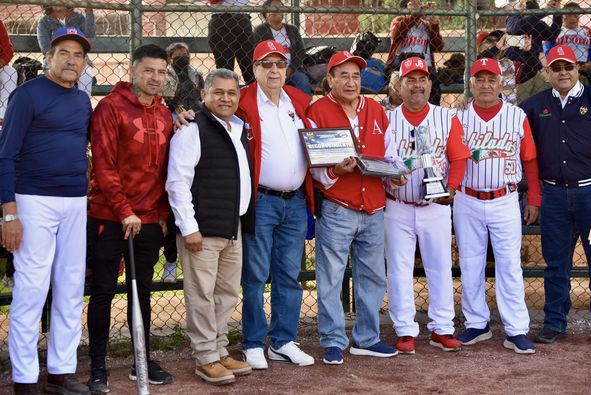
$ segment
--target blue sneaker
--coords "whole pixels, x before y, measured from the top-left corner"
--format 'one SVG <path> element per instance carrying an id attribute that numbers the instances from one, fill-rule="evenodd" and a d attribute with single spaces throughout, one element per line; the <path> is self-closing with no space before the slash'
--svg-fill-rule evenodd
<path id="1" fill-rule="evenodd" d="M 342 351 L 340 348 L 336 347 L 326 347 L 324 353 L 323 361 L 325 364 L 334 365 L 339 365 L 343 363 L 343 358 Z"/>
<path id="2" fill-rule="evenodd" d="M 511 349 L 519 354 L 535 354 L 535 348 L 533 344 L 527 337 L 524 333 L 521 335 L 511 336 L 507 336 L 507 337 L 503 344 L 505 348 Z"/>
<path id="3" fill-rule="evenodd" d="M 489 324 L 487 323 L 485 328 L 481 329 L 469 328 L 461 334 L 455 337 L 464 345 L 472 345 L 478 342 L 487 340 L 491 338 L 492 334 Z"/>
<path id="4" fill-rule="evenodd" d="M 398 351 L 396 348 L 392 347 L 381 341 L 379 341 L 370 347 L 362 348 L 357 345 L 354 342 L 348 351 L 353 355 L 366 356 L 383 357 L 381 358 L 393 357 L 397 355 Z"/>

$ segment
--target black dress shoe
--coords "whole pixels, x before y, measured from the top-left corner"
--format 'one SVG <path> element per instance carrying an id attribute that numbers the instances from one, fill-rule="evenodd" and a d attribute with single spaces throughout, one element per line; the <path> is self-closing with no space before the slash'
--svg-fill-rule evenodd
<path id="1" fill-rule="evenodd" d="M 543 343 L 550 344 L 554 342 L 559 339 L 566 338 L 566 332 L 561 332 L 545 327 L 535 336 L 534 341 L 538 343 Z"/>

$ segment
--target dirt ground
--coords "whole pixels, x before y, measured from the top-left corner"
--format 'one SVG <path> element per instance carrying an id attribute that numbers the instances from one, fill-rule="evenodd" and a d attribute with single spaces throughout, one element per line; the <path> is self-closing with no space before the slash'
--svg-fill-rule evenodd
<path id="1" fill-rule="evenodd" d="M 461 352 L 447 353 L 429 345 L 427 332 L 422 325 L 415 355 L 402 355 L 387 359 L 352 356 L 345 351 L 345 364 L 338 366 L 326 366 L 321 362 L 323 349 L 319 345 L 314 325 L 306 325 L 300 332 L 300 341 L 303 348 L 317 359 L 314 366 L 298 368 L 286 363 L 270 362 L 268 371 L 255 371 L 250 376 L 239 377 L 236 383 L 222 387 L 216 387 L 205 383 L 193 374 L 194 366 L 189 347 L 158 353 L 154 356 L 174 377 L 174 383 L 166 386 L 150 386 L 151 394 L 300 394 L 357 393 L 390 394 L 394 393 L 415 394 L 508 394 L 517 393 L 540 394 L 586 394 L 591 386 L 590 363 L 587 356 L 591 348 L 591 324 L 587 321 L 582 321 L 570 326 L 568 338 L 551 345 L 537 345 L 537 352 L 533 355 L 519 355 L 502 347 L 504 333 L 498 322 L 493 322 L 494 337 L 490 340 L 473 346 L 465 346 Z M 109 361 L 111 395 L 135 394 L 135 383 L 127 379 L 131 357 L 113 359 Z M 0 394 L 11 394 L 13 389 L 6 372 L 0 379 Z M 88 378 L 88 359 L 81 358 L 78 376 L 82 381 Z M 389 325 L 383 325 L 382 338 L 391 344 L 396 340 Z M 231 347 L 231 354 L 236 357 L 240 356 L 239 344 Z M 532 334 L 540 328 L 534 327 Z"/>

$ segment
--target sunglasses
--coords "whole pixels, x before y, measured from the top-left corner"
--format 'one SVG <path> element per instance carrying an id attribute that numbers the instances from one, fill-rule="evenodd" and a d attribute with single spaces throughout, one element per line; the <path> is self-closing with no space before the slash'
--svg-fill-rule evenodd
<path id="1" fill-rule="evenodd" d="M 266 69 L 271 69 L 274 65 L 279 69 L 283 69 L 287 67 L 288 65 L 288 61 L 286 60 L 271 61 L 269 60 L 264 60 L 255 62 L 256 67 L 257 66 L 261 66 Z"/>
<path id="2" fill-rule="evenodd" d="M 550 69 L 553 71 L 551 72 L 558 73 L 562 71 L 562 70 L 569 71 L 573 71 L 575 68 L 575 64 L 567 64 L 562 66 L 560 65 L 554 65 L 550 66 Z"/>

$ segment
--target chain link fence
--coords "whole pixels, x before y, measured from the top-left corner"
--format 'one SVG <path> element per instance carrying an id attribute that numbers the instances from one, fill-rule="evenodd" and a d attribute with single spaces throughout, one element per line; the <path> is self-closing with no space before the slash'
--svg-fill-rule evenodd
<path id="1" fill-rule="evenodd" d="M 155 43 L 171 50 L 171 69 L 175 69 L 175 54 L 190 55 L 190 69 L 175 70 L 177 93 L 168 96 L 170 106 L 198 107 L 198 100 L 189 101 L 198 97 L 200 78 L 218 65 L 231 65 L 247 83 L 252 79 L 250 61 L 254 42 L 249 42 L 252 27 L 258 40 L 282 36 L 268 27 L 284 25 L 290 41 L 293 72 L 292 84 L 317 96 L 321 93 L 320 81 L 326 72 L 326 60 L 335 51 L 349 49 L 370 59 L 371 68 L 364 74 L 363 91 L 386 104 L 396 104 L 396 91 L 388 88 L 389 76 L 406 52 L 419 53 L 427 59 L 439 96 L 431 98 L 446 107 L 459 105 L 467 92 L 466 67 L 481 54 L 508 60 L 504 69 L 506 99 L 517 102 L 548 86 L 544 68 L 543 50 L 555 42 L 571 44 L 579 51 L 591 47 L 589 33 L 580 27 L 591 24 L 591 0 L 577 1 L 580 16 L 566 15 L 568 11 L 550 8 L 534 9 L 532 2 L 493 0 L 464 1 L 442 0 L 431 2 L 415 0 L 317 0 L 251 1 L 248 6 L 222 8 L 206 5 L 207 1 L 126 0 L 82 1 L 0 1 L 0 17 L 10 35 L 15 53 L 8 61 L 18 73 L 19 82 L 38 74 L 43 63 L 43 44 L 36 36 L 43 36 L 44 19 L 56 17 L 47 7 L 71 7 L 66 14 L 74 13 L 95 46 L 88 60 L 93 106 L 119 81 L 127 79 L 130 51 L 142 44 Z M 155 289 L 152 300 L 152 332 L 165 335 L 185 325 L 185 308 L 182 286 L 183 275 L 180 265 L 167 266 L 164 250 L 154 273 Z M 538 226 L 524 228 L 522 252 L 527 303 L 535 322 L 541 322 L 544 297 L 542 272 L 544 268 Z M 590 301 L 588 265 L 579 239 L 575 249 L 571 295 L 573 302 L 571 319 L 588 318 Z M 308 240 L 302 262 L 301 280 L 304 292 L 301 316 L 303 322 L 315 322 L 317 313 L 316 286 L 314 279 L 314 240 Z M 113 339 L 126 335 L 126 296 L 122 294 L 115 297 L 112 315 Z M 9 315 L 10 291 L 5 280 L 0 287 L 0 344 L 6 345 Z M 428 292 L 418 253 L 415 287 L 417 311 L 427 312 Z M 490 306 L 495 307 L 494 263 L 491 253 L 487 270 L 487 295 Z M 461 288 L 457 250 L 454 246 L 454 282 L 457 312 L 459 316 Z M 343 302 L 348 313 L 355 314 L 350 276 L 343 285 Z M 527 18 L 541 18 L 540 31 L 524 30 Z M 581 54 L 582 81 L 586 78 L 591 65 Z M 241 320 L 241 300 L 232 318 L 237 331 Z M 0 274 L 5 275 L 9 258 L 0 260 Z M 119 291 L 124 292 L 124 272 L 121 272 Z M 2 78 L 3 90 L 7 85 L 4 74 L 0 71 Z M 174 261 L 172 251 L 166 257 Z M 554 15 L 564 15 L 561 22 Z"/>

